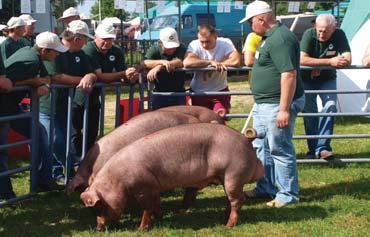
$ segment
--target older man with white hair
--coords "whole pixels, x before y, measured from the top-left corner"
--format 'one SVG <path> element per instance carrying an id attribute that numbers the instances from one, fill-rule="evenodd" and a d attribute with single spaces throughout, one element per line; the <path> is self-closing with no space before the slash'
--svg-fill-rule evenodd
<path id="1" fill-rule="evenodd" d="M 351 53 L 349 44 L 345 34 L 342 30 L 336 28 L 336 21 L 333 15 L 329 14 L 322 14 L 317 17 L 315 27 L 308 29 L 303 35 L 301 42 L 301 65 L 314 67 L 323 66 L 330 66 L 336 68 L 340 68 L 345 67 L 351 64 Z M 302 71 L 302 78 L 304 82 L 304 88 L 307 90 L 337 90 L 336 79 L 336 69 L 315 70 Z M 318 111 L 316 99 L 318 94 L 322 102 L 322 113 L 334 113 L 337 111 L 336 106 L 337 98 L 336 94 L 325 93 L 315 94 L 306 94 L 306 102 L 304 112 L 309 113 L 317 113 Z M 334 117 L 304 117 L 305 130 L 307 135 L 333 135 Z M 311 158 L 316 158 L 329 160 L 333 158 L 334 153 L 330 144 L 331 139 L 310 139 L 307 141 L 309 150 L 307 156 Z"/>

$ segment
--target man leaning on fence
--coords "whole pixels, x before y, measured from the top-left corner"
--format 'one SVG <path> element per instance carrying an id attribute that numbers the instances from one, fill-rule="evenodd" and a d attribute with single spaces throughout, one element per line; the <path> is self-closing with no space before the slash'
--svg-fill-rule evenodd
<path id="1" fill-rule="evenodd" d="M 66 155 L 68 156 L 68 166 L 70 169 L 65 172 L 71 172 L 72 162 L 78 161 L 81 155 L 82 145 L 82 133 L 84 106 L 86 99 L 89 95 L 97 78 L 93 71 L 90 61 L 87 56 L 81 49 L 87 42 L 88 38 L 93 38 L 89 33 L 87 24 L 79 19 L 71 22 L 66 30 L 62 33 L 62 43 L 70 50 L 61 54 L 56 58 L 55 62 L 46 64 L 47 69 L 52 78 L 53 83 L 75 86 L 72 108 L 71 148 L 70 153 L 65 155 L 66 147 L 67 123 L 68 89 L 55 89 L 55 114 L 51 114 L 51 100 L 50 93 L 40 99 L 40 121 L 49 132 L 51 116 L 54 116 L 55 125 L 54 152 L 56 160 L 54 166 L 53 177 L 59 180 L 63 180 L 63 169 L 65 162 Z M 89 105 L 88 124 L 87 148 L 91 147 L 95 141 L 97 136 L 99 119 L 98 98 L 90 95 Z"/>
<path id="2" fill-rule="evenodd" d="M 184 66 L 187 68 L 194 68 L 211 67 L 215 68 L 215 71 L 195 72 L 191 84 L 192 91 L 197 92 L 227 92 L 229 91 L 227 83 L 227 67 L 238 67 L 240 64 L 240 56 L 230 39 L 216 36 L 218 35 L 214 27 L 210 25 L 200 25 L 198 28 L 198 39 L 193 41 L 189 44 L 184 62 Z M 230 95 L 217 96 L 192 96 L 192 104 L 206 107 L 216 112 L 221 116 L 227 115 L 231 107 L 230 100 Z"/>
<path id="3" fill-rule="evenodd" d="M 48 92 L 47 84 L 51 81 L 49 77 L 42 61 L 53 61 L 59 52 L 63 52 L 67 49 L 61 45 L 58 36 L 50 32 L 46 32 L 39 34 L 36 38 L 36 43 L 34 47 L 24 47 L 16 52 L 6 60 L 5 65 L 6 76 L 16 85 L 29 85 L 37 89 L 37 95 L 41 96 Z M 45 191 L 57 189 L 62 189 L 52 181 L 51 170 L 52 157 L 47 142 L 47 135 L 44 128 L 40 125 L 39 130 L 39 140 L 37 141 L 39 146 L 39 152 L 36 158 L 38 159 L 36 163 L 38 172 L 37 177 L 38 191 Z M 0 94 L 1 107 L 0 112 L 0 116 L 12 115 L 21 113 L 20 109 L 18 105 L 27 92 L 16 92 L 14 93 Z M 8 122 L 0 122 L 0 144 L 6 144 L 6 138 L 10 126 L 30 139 L 30 122 L 28 118 L 25 119 L 19 119 Z M 0 178 L 0 199 L 7 199 L 15 197 L 11 184 L 9 176 Z M 0 158 L 0 172 L 7 171 L 7 159 L 6 150 L 2 150 Z"/>
<path id="4" fill-rule="evenodd" d="M 119 47 L 113 44 L 114 40 L 116 36 L 114 27 L 110 24 L 105 23 L 105 24 L 102 23 L 96 28 L 94 41 L 90 41 L 84 46 L 83 50 L 90 60 L 96 75 L 99 81 L 106 83 L 110 83 L 119 80 L 128 80 L 134 82 L 137 78 L 138 75 L 135 68 L 131 67 L 127 69 L 123 52 Z"/>
<path id="5" fill-rule="evenodd" d="M 303 109 L 304 103 L 304 93 L 300 76 L 299 65 L 299 43 L 296 37 L 287 27 L 276 21 L 271 8 L 265 1 L 255 1 L 248 5 L 246 11 L 246 17 L 241 22 L 248 21 L 253 31 L 262 36 L 263 40 L 257 50 L 255 60 L 252 71 L 252 92 L 254 96 L 255 102 L 253 113 L 253 126 L 260 134 L 265 134 L 264 138 L 254 140 L 253 145 L 257 150 L 257 156 L 264 165 L 265 173 L 264 177 L 258 182 L 256 188 L 245 193 L 247 198 L 270 197 L 275 198 L 266 204 L 267 206 L 279 208 L 299 200 L 299 190 L 295 150 L 292 141 L 293 132 L 297 113 Z"/>
<path id="6" fill-rule="evenodd" d="M 305 31 L 300 44 L 301 50 L 301 65 L 314 67 L 321 66 L 330 66 L 336 68 L 340 68 L 345 67 L 351 64 L 351 56 L 349 44 L 344 32 L 340 29 L 336 29 L 336 21 L 333 15 L 329 14 L 322 14 L 317 17 L 315 27 Z M 336 77 L 336 69 L 325 69 L 323 70 L 316 69 L 308 71 L 302 71 L 302 76 L 305 90 L 337 90 Z M 330 93 L 315 93 L 306 95 L 306 102 L 304 112 L 309 113 L 317 113 L 318 109 L 316 100 L 318 94 L 322 102 L 322 113 L 333 113 L 337 112 L 336 104 L 338 95 Z M 332 135 L 334 126 L 334 117 L 326 116 L 324 117 L 304 117 L 305 130 L 307 135 Z M 307 141 L 309 150 L 307 156 L 311 158 L 332 159 L 334 154 L 330 143 L 331 139 L 323 138 L 318 139 L 308 139 Z"/>
<path id="7" fill-rule="evenodd" d="M 176 30 L 170 27 L 165 28 L 161 29 L 159 39 L 159 45 L 152 46 L 145 55 L 145 59 L 141 64 L 143 68 L 149 69 L 147 76 L 148 81 L 154 81 L 155 85 L 154 92 L 184 92 L 184 88 L 185 72 L 174 71 L 178 68 L 183 68 L 183 61 L 186 51 L 186 46 L 180 43 L 178 37 Z M 185 105 L 185 96 L 153 96 L 152 101 L 152 109 L 158 109 L 164 107 L 175 105 Z"/>

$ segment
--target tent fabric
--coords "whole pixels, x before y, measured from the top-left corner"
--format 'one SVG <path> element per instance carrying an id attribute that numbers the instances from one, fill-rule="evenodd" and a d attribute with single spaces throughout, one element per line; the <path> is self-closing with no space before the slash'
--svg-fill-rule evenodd
<path id="1" fill-rule="evenodd" d="M 349 3 L 347 11 L 342 23 L 341 27 L 344 31 L 349 41 L 351 41 L 356 33 L 362 26 L 364 24 L 365 24 L 370 17 L 370 7 L 369 0 L 353 0 Z"/>

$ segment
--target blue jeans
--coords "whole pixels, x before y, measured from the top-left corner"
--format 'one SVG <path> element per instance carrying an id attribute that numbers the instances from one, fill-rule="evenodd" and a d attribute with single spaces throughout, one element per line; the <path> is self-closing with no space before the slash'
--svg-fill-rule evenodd
<path id="1" fill-rule="evenodd" d="M 55 128 L 53 136 L 53 151 L 51 152 L 53 157 L 52 167 L 52 174 L 53 178 L 57 178 L 59 176 L 63 175 L 63 167 L 65 166 L 66 158 L 66 145 L 67 123 L 67 115 L 56 115 L 54 122 Z M 50 122 L 51 118 L 50 115 L 45 114 L 41 112 L 39 116 L 40 124 L 46 129 L 48 139 L 51 136 L 50 131 Z M 48 146 L 50 146 L 49 139 L 48 141 Z"/>
<path id="2" fill-rule="evenodd" d="M 317 95 L 319 95 L 322 102 L 322 113 L 336 113 L 337 111 L 336 105 L 337 99 L 337 94 L 327 94 L 323 93 L 325 94 L 306 94 L 306 101 L 305 106 L 303 112 L 308 113 L 317 113 L 318 111 L 316 99 L 317 99 Z M 334 117 L 304 117 L 304 121 L 305 131 L 307 135 L 332 135 L 334 126 Z M 325 139 L 322 138 L 318 139 L 308 139 L 307 142 L 309 150 L 307 154 L 310 155 L 318 155 L 322 150 L 332 151 L 330 144 L 331 139 Z M 304 86 L 305 90 L 337 90 L 336 79 L 331 79 L 331 80 L 315 83 L 307 81 L 304 81 Z"/>
<path id="3" fill-rule="evenodd" d="M 253 144 L 254 148 L 256 148 L 257 156 L 261 161 L 264 166 L 265 174 L 263 178 L 258 182 L 255 190 L 258 196 L 270 196 L 275 198 L 284 203 L 298 202 L 299 198 L 299 192 L 296 159 L 295 150 L 292 141 L 296 117 L 298 112 L 302 111 L 304 104 L 304 96 L 303 96 L 293 101 L 290 107 L 290 114 L 289 123 L 286 128 L 281 129 L 276 126 L 276 117 L 279 111 L 279 104 L 255 104 L 253 112 L 253 126 L 257 131 L 259 133 L 264 133 L 265 137 L 262 139 L 254 139 Z"/>
<path id="4" fill-rule="evenodd" d="M 179 105 L 185 105 L 186 103 L 185 96 L 154 96 L 153 94 L 152 99 L 152 109 L 154 110 L 165 107 Z"/>

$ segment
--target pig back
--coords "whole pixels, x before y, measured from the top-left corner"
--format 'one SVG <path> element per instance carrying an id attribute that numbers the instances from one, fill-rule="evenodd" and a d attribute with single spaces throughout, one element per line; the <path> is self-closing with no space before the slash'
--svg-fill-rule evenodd
<path id="1" fill-rule="evenodd" d="M 223 118 L 213 111 L 205 107 L 199 106 L 186 106 L 180 105 L 178 106 L 172 106 L 159 109 L 158 111 L 171 111 L 178 112 L 191 115 L 197 118 L 202 122 L 204 123 L 208 123 L 212 121 L 215 121 L 220 124 L 225 124 L 224 118 Z"/>
<path id="2" fill-rule="evenodd" d="M 248 182 L 254 173 L 249 171 L 254 168 L 256 162 L 256 158 L 250 142 L 246 138 L 236 131 L 225 126 L 216 124 L 205 124 L 195 124 L 181 125 L 156 132 L 142 138 L 132 143 L 115 154 L 99 172 L 97 177 L 111 176 L 124 182 L 124 186 L 133 188 L 149 186 L 156 189 L 163 190 L 179 187 L 196 186 L 205 184 L 216 179 L 223 183 L 225 179 L 231 179 L 236 182 L 243 184 Z"/>

